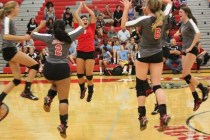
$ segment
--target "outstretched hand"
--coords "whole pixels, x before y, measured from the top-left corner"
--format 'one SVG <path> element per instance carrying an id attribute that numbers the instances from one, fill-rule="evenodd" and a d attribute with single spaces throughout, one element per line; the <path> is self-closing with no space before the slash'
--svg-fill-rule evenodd
<path id="1" fill-rule="evenodd" d="M 121 0 L 120 3 L 121 3 L 125 6 L 123 7 L 129 8 L 131 6 L 132 2 L 131 0 Z"/>

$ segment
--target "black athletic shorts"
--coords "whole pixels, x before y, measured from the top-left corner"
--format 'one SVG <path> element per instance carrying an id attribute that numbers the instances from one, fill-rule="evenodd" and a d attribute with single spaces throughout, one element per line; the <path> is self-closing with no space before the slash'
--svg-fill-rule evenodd
<path id="1" fill-rule="evenodd" d="M 4 60 L 9 61 L 15 56 L 18 51 L 16 47 L 6 47 L 8 48 L 4 48 L 2 49 L 3 55 Z"/>
<path id="2" fill-rule="evenodd" d="M 163 46 L 162 49 L 163 53 L 163 57 L 166 59 L 169 57 L 170 53 L 170 51 L 168 47 L 167 46 Z"/>
<path id="3" fill-rule="evenodd" d="M 194 54 L 196 57 L 199 53 L 199 52 L 197 47 L 193 47 L 193 49 L 189 52 L 188 53 Z M 182 53 L 185 57 L 187 53 L 185 52 Z"/>
<path id="4" fill-rule="evenodd" d="M 94 52 L 95 51 L 90 52 L 87 52 L 77 51 L 77 58 L 80 58 L 84 60 L 91 59 L 95 59 Z"/>
<path id="5" fill-rule="evenodd" d="M 163 62 L 163 55 L 162 51 L 160 52 L 148 57 L 138 58 L 138 54 L 136 55 L 136 59 L 141 62 L 146 63 L 159 63 Z"/>
<path id="6" fill-rule="evenodd" d="M 49 80 L 57 81 L 60 80 L 70 77 L 70 68 L 68 63 L 58 63 L 60 64 L 46 62 L 43 69 L 43 74 L 46 79 Z"/>

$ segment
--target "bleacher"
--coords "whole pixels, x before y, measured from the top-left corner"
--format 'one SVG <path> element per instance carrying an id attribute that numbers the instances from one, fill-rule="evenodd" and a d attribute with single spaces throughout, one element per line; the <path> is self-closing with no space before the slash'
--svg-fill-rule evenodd
<path id="1" fill-rule="evenodd" d="M 35 18 L 38 23 L 42 20 L 44 19 L 44 12 L 45 4 L 49 1 L 53 2 L 54 4 L 55 12 L 57 20 L 58 19 L 62 19 L 62 16 L 66 7 L 71 7 L 71 11 L 74 11 L 78 6 L 78 0 L 62 0 L 64 1 L 58 0 L 43 0 L 43 2 L 41 6 L 37 12 Z M 98 6 L 97 7 L 102 13 L 106 4 L 109 4 L 109 6 L 112 12 L 114 12 L 116 8 L 116 5 L 120 5 L 122 4 L 118 1 L 110 0 L 103 1 L 105 0 L 85 0 L 89 8 L 93 9 L 94 6 Z M 38 50 L 40 50 L 46 47 L 45 43 L 40 41 L 35 41 L 35 45 Z M 173 13 L 175 20 L 176 23 L 180 22 L 179 21 L 179 11 L 177 10 L 176 9 Z M 94 68 L 94 71 L 97 72 L 99 71 L 98 60 L 98 58 L 96 58 L 96 64 Z M 11 73 L 10 68 L 8 67 L 4 67 L 3 69 L 3 73 Z M 170 35 L 173 36 L 176 32 L 178 29 L 176 26 L 174 29 L 170 31 Z M 76 72 L 76 66 L 73 66 L 71 63 L 70 66 L 72 72 Z M 180 38 L 178 37 L 174 37 L 179 45 L 182 45 L 182 42 L 180 42 Z M 20 4 L 25 1 L 22 0 L 15 0 Z M 120 27 L 115 27 L 115 31 L 119 31 L 120 29 Z M 108 25 L 104 28 L 107 30 L 111 29 L 110 28 Z M 88 13 L 84 10 L 82 10 L 82 14 L 86 14 Z M 25 68 L 23 67 L 21 67 L 21 72 L 24 72 Z M 10 0 L 1 0 L 1 2 L 5 3 L 6 2 Z M 195 64 L 192 69 L 196 69 L 197 68 L 196 64 Z M 165 66 L 164 65 L 164 70 L 168 70 L 169 69 Z M 45 29 L 44 29 L 40 32 L 45 32 Z M 20 13 L 20 15 L 24 14 L 25 13 Z M 30 19 L 30 17 L 27 18 Z M 190 0 L 193 1 L 195 0 Z M 111 67 L 113 66 L 112 64 Z"/>

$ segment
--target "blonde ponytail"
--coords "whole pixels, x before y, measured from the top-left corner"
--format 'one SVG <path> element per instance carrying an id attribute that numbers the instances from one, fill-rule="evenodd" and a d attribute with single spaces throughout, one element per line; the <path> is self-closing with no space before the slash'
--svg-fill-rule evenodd
<path id="1" fill-rule="evenodd" d="M 10 14 L 12 11 L 18 4 L 16 1 L 11 1 L 7 2 L 5 5 L 4 3 L 4 7 L 1 9 L 0 10 L 0 20 L 2 20 L 5 16 L 6 14 L 6 16 Z"/>
<path id="2" fill-rule="evenodd" d="M 162 26 L 163 24 L 163 23 L 165 16 L 163 11 L 162 10 L 158 10 L 158 12 L 157 10 L 155 14 L 156 16 L 156 20 L 154 24 L 152 26 L 152 30 L 155 31 L 155 30 L 158 26 Z"/>
<path id="3" fill-rule="evenodd" d="M 0 8 L 0 20 L 2 20 L 4 18 L 5 12 L 3 7 L 1 10 Z"/>

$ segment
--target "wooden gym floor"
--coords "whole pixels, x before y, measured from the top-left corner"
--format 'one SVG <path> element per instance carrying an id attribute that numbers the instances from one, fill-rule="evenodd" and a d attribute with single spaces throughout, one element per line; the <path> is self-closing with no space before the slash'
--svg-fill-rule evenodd
<path id="1" fill-rule="evenodd" d="M 155 102 L 155 98 L 154 94 L 149 96 L 146 103 L 147 111 L 147 116 L 149 121 L 147 129 L 144 131 L 140 131 L 137 110 L 137 100 L 134 87 L 135 85 L 135 76 L 110 77 L 108 76 L 94 76 L 95 83 L 93 100 L 90 103 L 86 102 L 86 98 L 82 100 L 79 99 L 79 87 L 77 83 L 76 76 L 72 76 L 72 79 L 69 102 L 69 120 L 66 139 L 77 140 L 158 140 L 199 140 L 201 139 L 210 140 L 210 99 L 202 104 L 198 111 L 193 112 L 193 99 L 189 89 L 188 88 L 168 89 L 164 89 L 166 93 L 168 113 L 172 118 L 170 123 L 168 129 L 163 132 L 158 132 L 159 120 L 159 115 L 151 115 Z M 51 111 L 50 113 L 46 113 L 42 108 L 43 102 L 43 98 L 45 97 L 50 86 L 44 78 L 36 78 L 32 87 L 32 89 L 40 99 L 37 101 L 33 101 L 19 97 L 24 87 L 24 83 L 14 89 L 4 102 L 10 107 L 10 113 L 0 124 L 0 140 L 58 140 L 62 139 L 56 129 L 59 124 L 58 107 L 58 102 L 57 98 L 53 101 Z M 163 83 L 186 84 L 183 80 L 179 80 L 180 75 L 163 74 Z M 195 76 L 205 85 L 210 85 L 210 78 L 207 73 L 205 74 L 192 74 Z M 2 91 L 5 84 L 12 80 L 12 78 L 7 78 L 7 75 L 0 75 L 0 91 Z"/>

